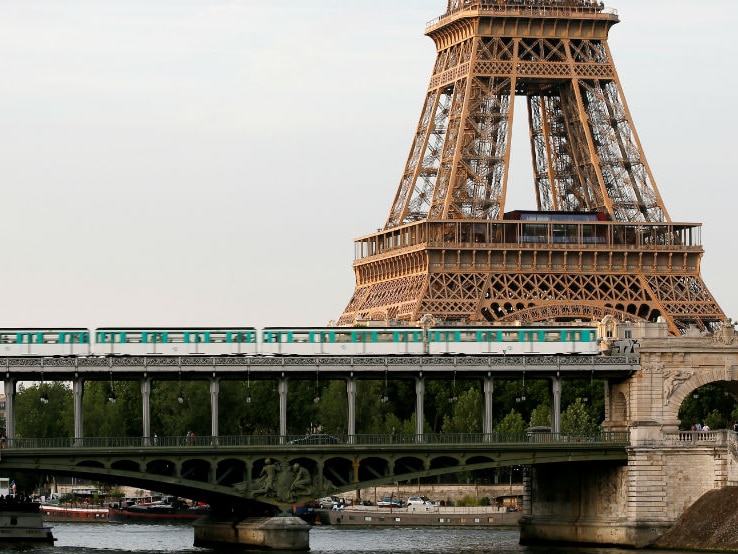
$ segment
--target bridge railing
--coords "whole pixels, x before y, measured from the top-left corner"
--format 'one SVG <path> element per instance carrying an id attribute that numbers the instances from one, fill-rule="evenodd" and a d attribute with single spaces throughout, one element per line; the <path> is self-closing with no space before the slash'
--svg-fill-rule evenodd
<path id="1" fill-rule="evenodd" d="M 422 435 L 406 434 L 328 435 L 255 435 L 175 437 L 95 437 L 73 438 L 21 438 L 5 439 L 4 448 L 9 449 L 110 448 L 218 448 L 276 446 L 299 449 L 317 447 L 334 448 L 344 446 L 397 446 L 423 444 L 443 445 L 516 444 L 558 445 L 565 443 L 573 446 L 600 443 L 628 445 L 630 434 L 626 431 L 613 431 L 590 434 L 543 433 L 487 433 L 441 434 L 427 433 Z"/>
<path id="2" fill-rule="evenodd" d="M 665 432 L 663 436 L 665 444 L 676 446 L 682 446 L 699 445 L 703 446 L 709 444 L 719 446 L 727 446 L 727 438 L 729 431 L 725 430 L 693 431 L 689 431 L 683 431 Z"/>

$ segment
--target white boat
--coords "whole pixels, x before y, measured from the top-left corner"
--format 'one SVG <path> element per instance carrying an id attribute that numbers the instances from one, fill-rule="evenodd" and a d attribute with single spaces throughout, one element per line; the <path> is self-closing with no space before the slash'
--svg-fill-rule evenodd
<path id="1" fill-rule="evenodd" d="M 13 488 L 8 478 L 0 478 L 0 547 L 7 545 L 22 546 L 41 544 L 53 544 L 56 540 L 51 531 L 51 527 L 44 525 L 40 508 L 40 503 L 33 501 L 29 498 L 14 494 Z"/>

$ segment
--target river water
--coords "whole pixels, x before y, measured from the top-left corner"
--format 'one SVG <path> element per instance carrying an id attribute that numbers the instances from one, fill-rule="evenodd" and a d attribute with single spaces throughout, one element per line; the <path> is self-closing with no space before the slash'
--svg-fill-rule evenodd
<path id="1" fill-rule="evenodd" d="M 311 554 L 358 552 L 409 554 L 633 554 L 633 549 L 524 547 L 518 545 L 518 530 L 504 528 L 480 529 L 418 528 L 391 528 L 358 529 L 322 527 L 311 528 L 310 535 Z M 188 525 L 147 525 L 100 523 L 53 523 L 53 534 L 58 539 L 55 546 L 33 548 L 33 554 L 113 554 L 133 552 L 143 554 L 174 552 L 185 554 L 220 552 L 193 547 L 193 528 Z M 671 552 L 647 550 L 647 554 L 675 554 Z"/>

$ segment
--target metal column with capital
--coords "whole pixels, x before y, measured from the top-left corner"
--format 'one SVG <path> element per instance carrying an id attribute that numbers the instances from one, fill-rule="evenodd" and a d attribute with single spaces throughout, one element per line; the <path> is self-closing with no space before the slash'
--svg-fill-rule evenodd
<path id="1" fill-rule="evenodd" d="M 287 402 L 288 382 L 283 373 L 279 379 L 278 383 L 279 401 L 279 430 L 280 436 L 284 437 L 287 433 Z"/>
<path id="2" fill-rule="evenodd" d="M 352 375 L 347 380 L 348 421 L 348 426 L 347 431 L 349 443 L 353 443 L 356 432 L 356 399 L 357 383 L 356 378 Z"/>
<path id="3" fill-rule="evenodd" d="M 493 403 L 494 381 L 493 377 L 488 373 L 487 377 L 485 377 L 483 382 L 484 392 L 484 410 L 483 433 L 490 434 L 493 432 Z"/>
<path id="4" fill-rule="evenodd" d="M 211 379 L 210 385 L 211 407 L 211 437 L 218 437 L 218 417 L 219 407 L 218 403 L 219 389 L 219 379 L 215 378 L 215 377 Z"/>
<path id="5" fill-rule="evenodd" d="M 560 433 L 561 407 L 562 381 L 559 375 L 551 378 L 551 431 L 554 433 Z"/>
<path id="6" fill-rule="evenodd" d="M 422 441 L 424 428 L 423 426 L 424 420 L 424 404 L 425 382 L 422 373 L 416 379 L 416 435 L 418 439 Z"/>
<path id="7" fill-rule="evenodd" d="M 4 390 L 6 398 L 5 403 L 5 423 L 6 427 L 5 431 L 7 439 L 11 439 L 15 438 L 15 409 L 16 387 L 17 379 L 11 379 L 8 373 L 4 381 Z"/>
<path id="8" fill-rule="evenodd" d="M 74 423 L 74 435 L 76 440 L 82 439 L 84 437 L 83 430 L 83 412 L 84 380 L 78 377 L 73 380 L 73 401 Z"/>
<path id="9" fill-rule="evenodd" d="M 142 403 L 142 430 L 144 439 L 148 445 L 151 435 L 150 401 L 151 391 L 151 378 L 145 377 L 141 380 L 140 387 L 141 385 Z"/>

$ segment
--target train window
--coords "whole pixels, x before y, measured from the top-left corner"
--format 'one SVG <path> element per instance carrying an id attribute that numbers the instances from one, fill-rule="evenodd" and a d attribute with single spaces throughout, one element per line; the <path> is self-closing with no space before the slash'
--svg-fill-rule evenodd
<path id="1" fill-rule="evenodd" d="M 503 331 L 502 334 L 502 341 L 505 342 L 515 342 L 519 341 L 520 335 L 519 331 Z"/>
<path id="2" fill-rule="evenodd" d="M 115 342 L 114 341 L 115 334 L 111 333 L 101 332 L 97 332 L 95 340 L 97 344 L 103 344 Z"/>
<path id="3" fill-rule="evenodd" d="M 311 333 L 307 332 L 302 332 L 298 331 L 296 332 L 292 332 L 289 342 L 294 343 L 304 343 L 311 342 Z"/>
<path id="4" fill-rule="evenodd" d="M 143 332 L 141 335 L 141 343 L 164 343 L 169 342 L 167 332 Z"/>
<path id="5" fill-rule="evenodd" d="M 400 330 L 394 332 L 395 336 L 394 340 L 397 342 L 422 342 L 422 331 L 414 330 Z"/>
<path id="6" fill-rule="evenodd" d="M 376 334 L 376 338 L 377 342 L 394 342 L 394 334 L 391 332 L 377 332 Z"/>
<path id="7" fill-rule="evenodd" d="M 477 337 L 476 332 L 470 331 L 461 331 L 463 332 L 459 332 L 459 337 L 461 342 L 475 342 L 477 341 Z"/>
<path id="8" fill-rule="evenodd" d="M 27 332 L 25 333 L 19 333 L 19 338 L 18 342 L 24 344 L 37 344 L 42 343 L 42 334 L 35 332 Z"/>
<path id="9" fill-rule="evenodd" d="M 256 342 L 256 331 L 247 331 L 240 333 L 234 333 L 236 342 L 247 343 L 252 343 Z"/>
<path id="10" fill-rule="evenodd" d="M 479 331 L 478 334 L 478 341 L 481 342 L 491 342 L 496 340 L 496 333 L 487 331 Z"/>
<path id="11" fill-rule="evenodd" d="M 350 332 L 335 331 L 333 334 L 334 334 L 335 340 L 337 342 L 351 342 L 352 340 L 352 333 Z"/>
<path id="12" fill-rule="evenodd" d="M 544 334 L 544 342 L 557 342 L 561 340 L 562 336 L 562 332 L 558 331 L 545 331 Z"/>
<path id="13" fill-rule="evenodd" d="M 211 343 L 211 338 L 210 333 L 204 332 L 185 332 L 183 338 L 185 343 Z M 180 342 L 175 340 L 170 341 L 173 342 Z"/>

